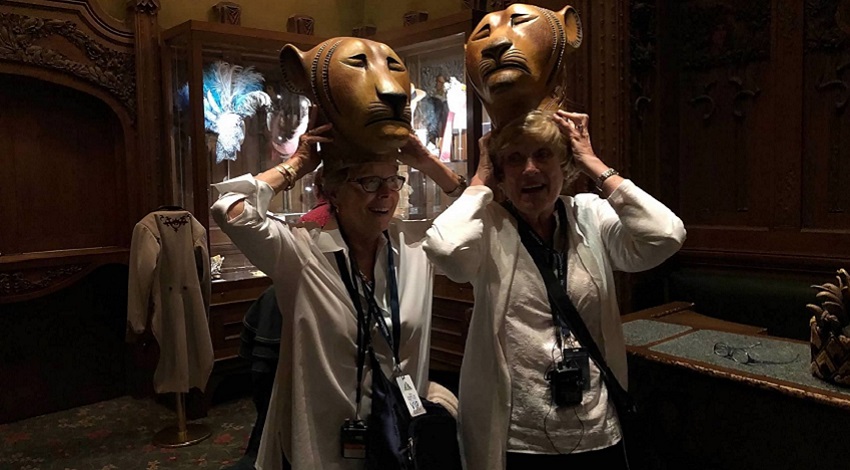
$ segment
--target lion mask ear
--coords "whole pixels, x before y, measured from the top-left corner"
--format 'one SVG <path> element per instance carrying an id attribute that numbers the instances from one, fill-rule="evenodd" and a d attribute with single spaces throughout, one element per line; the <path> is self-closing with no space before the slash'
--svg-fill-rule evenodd
<path id="1" fill-rule="evenodd" d="M 315 97 L 313 97 L 308 70 L 305 61 L 305 53 L 301 51 L 291 44 L 287 44 L 281 49 L 279 57 L 283 77 L 282 78 L 283 83 L 290 92 L 306 96 L 313 102 L 315 102 Z"/>
<path id="2" fill-rule="evenodd" d="M 565 27 L 566 42 L 575 49 L 581 46 L 583 34 L 581 22 L 580 18 L 576 9 L 571 6 L 565 6 L 563 9 L 557 12 L 559 17 L 563 20 Z"/>

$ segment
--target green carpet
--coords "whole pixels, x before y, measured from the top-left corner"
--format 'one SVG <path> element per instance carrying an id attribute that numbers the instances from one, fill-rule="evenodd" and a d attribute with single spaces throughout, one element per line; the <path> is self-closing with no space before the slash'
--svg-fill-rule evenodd
<path id="1" fill-rule="evenodd" d="M 211 428 L 212 436 L 199 444 L 187 447 L 172 449 L 156 447 L 151 441 L 154 434 L 164 428 L 176 425 L 176 416 L 174 412 L 150 399 L 135 399 L 128 396 L 8 424 L 0 425 L 0 470 L 146 470 L 198 468 L 219 469 L 230 466 L 241 458 L 256 415 L 252 402 L 246 398 L 216 405 L 209 412 L 207 417 L 189 422 L 205 424 Z"/>

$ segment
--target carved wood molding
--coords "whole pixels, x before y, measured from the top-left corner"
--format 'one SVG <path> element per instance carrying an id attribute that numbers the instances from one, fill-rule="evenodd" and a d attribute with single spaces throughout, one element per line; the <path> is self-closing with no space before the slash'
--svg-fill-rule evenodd
<path id="1" fill-rule="evenodd" d="M 227 1 L 223 1 L 214 5 L 213 9 L 217 17 L 219 22 L 224 24 L 239 25 L 241 24 L 241 6 L 236 3 Z"/>
<path id="2" fill-rule="evenodd" d="M 710 6 L 694 5 L 681 8 L 677 15 L 676 37 L 680 45 L 684 68 L 701 70 L 730 65 L 741 65 L 769 59 L 771 46 L 771 23 L 772 13 L 770 0 L 752 0 L 735 4 L 715 4 Z"/>
<path id="3" fill-rule="evenodd" d="M 805 16 L 806 20 L 805 37 L 806 51 L 834 51 L 844 49 L 850 42 L 850 0 L 806 0 L 805 5 Z"/>
<path id="4" fill-rule="evenodd" d="M 377 32 L 377 27 L 373 25 L 358 25 L 352 29 L 352 36 L 357 37 L 368 38 L 374 36 Z"/>
<path id="5" fill-rule="evenodd" d="M 403 16 L 403 26 L 408 26 L 426 21 L 428 20 L 429 14 L 427 11 L 407 11 Z"/>
<path id="6" fill-rule="evenodd" d="M 314 18 L 310 16 L 301 14 L 297 14 L 289 17 L 287 21 L 287 26 L 286 28 L 287 32 L 308 35 L 314 35 Z"/>
<path id="7" fill-rule="evenodd" d="M 630 66 L 632 113 L 639 123 L 643 121 L 648 108 L 652 102 L 651 80 L 657 69 L 657 53 L 656 48 L 657 38 L 656 23 L 657 23 L 655 2 L 632 0 L 630 4 L 629 44 L 630 56 Z"/>
<path id="8" fill-rule="evenodd" d="M 74 76 L 104 88 L 124 105 L 134 120 L 136 113 L 135 80 L 135 56 L 131 53 L 116 51 L 108 48 L 84 33 L 71 21 L 45 19 L 9 13 L 0 13 L 0 60 L 22 63 L 57 70 Z M 87 64 L 76 61 L 57 51 L 41 45 L 42 40 L 53 37 L 61 37 L 77 47 L 92 63 Z"/>
<path id="9" fill-rule="evenodd" d="M 8 297 L 16 298 L 50 289 L 58 284 L 78 275 L 84 271 L 88 266 L 88 264 L 74 264 L 70 265 L 57 267 L 50 267 L 12 272 L 0 272 L 0 298 L 4 302 Z"/>
<path id="10" fill-rule="evenodd" d="M 127 0 L 126 4 L 128 9 L 131 9 L 139 13 L 150 14 L 157 14 L 160 9 L 160 0 Z"/>

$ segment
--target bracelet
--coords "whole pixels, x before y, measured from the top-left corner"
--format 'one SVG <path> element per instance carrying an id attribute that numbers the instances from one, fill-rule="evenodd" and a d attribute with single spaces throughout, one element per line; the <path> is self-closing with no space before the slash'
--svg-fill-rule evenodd
<path id="1" fill-rule="evenodd" d="M 285 178 L 287 183 L 283 190 L 287 191 L 292 189 L 297 179 L 297 173 L 292 166 L 286 163 L 280 163 L 273 168 L 278 171 Z"/>
<path id="2" fill-rule="evenodd" d="M 467 187 L 467 182 L 465 177 L 459 174 L 455 174 L 458 179 L 458 186 L 453 190 L 449 192 L 445 192 L 446 195 L 450 197 L 459 197 L 464 191 Z"/>
<path id="3" fill-rule="evenodd" d="M 612 168 L 605 171 L 597 177 L 596 181 L 596 185 L 598 190 L 602 191 L 602 183 L 610 177 L 615 175 L 619 175 L 618 171 Z"/>

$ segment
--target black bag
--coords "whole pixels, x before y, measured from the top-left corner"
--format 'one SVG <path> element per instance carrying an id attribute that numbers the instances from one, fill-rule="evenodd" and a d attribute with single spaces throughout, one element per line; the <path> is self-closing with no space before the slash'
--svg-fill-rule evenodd
<path id="1" fill-rule="evenodd" d="M 366 458 L 366 469 L 374 470 L 461 470 L 461 463 L 456 420 L 443 406 L 420 397 L 426 413 L 415 417 L 411 417 L 398 386 L 385 376 L 371 348 L 370 349 L 372 376 L 372 404 L 368 424 L 368 442 Z"/>

